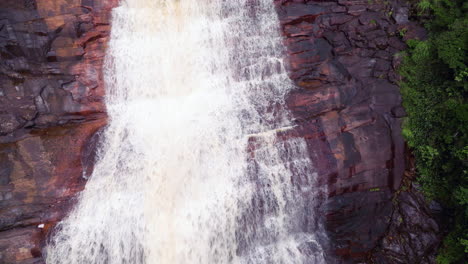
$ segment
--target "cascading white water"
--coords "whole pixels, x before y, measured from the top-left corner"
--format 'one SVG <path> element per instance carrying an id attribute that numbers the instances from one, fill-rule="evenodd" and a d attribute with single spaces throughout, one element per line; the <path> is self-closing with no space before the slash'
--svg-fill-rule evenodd
<path id="1" fill-rule="evenodd" d="M 110 122 L 104 133 L 95 169 L 74 210 L 59 225 L 47 248 L 46 262 L 73 264 L 104 263 L 108 264 L 131 263 L 168 264 L 255 263 L 324 263 L 323 251 L 319 241 L 321 233 L 314 215 L 315 176 L 304 141 L 300 139 L 278 140 L 277 131 L 290 129 L 290 115 L 284 107 L 284 97 L 292 85 L 284 69 L 282 58 L 282 43 L 278 27 L 279 23 L 271 0 L 123 0 L 120 6 L 113 11 L 112 32 L 106 64 L 107 104 Z M 304 183 L 300 186 L 292 183 L 292 178 L 300 178 Z"/>

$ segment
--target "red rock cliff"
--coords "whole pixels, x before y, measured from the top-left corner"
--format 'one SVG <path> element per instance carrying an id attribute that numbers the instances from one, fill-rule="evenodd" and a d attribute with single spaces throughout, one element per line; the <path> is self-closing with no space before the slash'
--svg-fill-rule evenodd
<path id="1" fill-rule="evenodd" d="M 400 133 L 401 119 L 404 115 L 395 70 L 399 60 L 397 53 L 406 47 L 400 36 L 401 29 L 406 28 L 405 38 L 420 35 L 419 28 L 407 20 L 408 8 L 395 1 L 379 1 L 275 0 L 287 49 L 291 77 L 297 85 L 287 101 L 299 127 L 288 136 L 302 137 L 306 139 L 322 184 L 328 184 L 329 196 L 324 208 L 332 253 L 338 255 L 339 263 L 432 263 L 434 249 L 437 245 L 437 224 L 431 219 L 432 212 L 416 192 L 399 190 L 405 170 L 404 143 Z M 56 221 L 61 219 L 73 203 L 73 197 L 85 184 L 84 171 L 92 169 L 92 155 L 96 132 L 106 124 L 102 67 L 109 34 L 110 9 L 117 4 L 117 0 L 0 0 L 0 263 L 43 263 L 41 251 L 47 234 Z"/>
<path id="2" fill-rule="evenodd" d="M 86 164 L 87 150 L 92 135 L 106 124 L 105 106 L 103 100 L 104 91 L 102 73 L 103 61 L 110 28 L 109 23 L 111 8 L 116 4 L 117 0 L 0 0 L 0 208 L 0 263 L 42 263 L 41 250 L 48 227 L 61 218 L 71 203 L 73 195 L 83 188 L 85 181 L 82 176 L 83 164 Z M 43 229 L 37 227 L 41 224 L 45 224 Z"/>
<path id="3" fill-rule="evenodd" d="M 323 209 L 326 215 L 326 227 L 332 253 L 338 256 L 338 263 L 434 263 L 434 257 L 439 239 L 438 235 L 439 227 L 433 219 L 434 210 L 428 207 L 420 194 L 413 188 L 409 176 L 403 181 L 403 176 L 413 174 L 405 162 L 404 142 L 401 133 L 401 125 L 405 112 L 402 107 L 396 71 L 400 58 L 398 53 L 406 48 L 404 41 L 409 38 L 424 38 L 424 30 L 408 19 L 409 7 L 402 2 L 397 1 L 361 0 L 276 0 L 290 66 L 290 76 L 297 86 L 287 99 L 288 106 L 294 114 L 298 128 L 295 135 L 307 139 L 311 156 L 322 183 L 328 185 L 328 199 Z"/>

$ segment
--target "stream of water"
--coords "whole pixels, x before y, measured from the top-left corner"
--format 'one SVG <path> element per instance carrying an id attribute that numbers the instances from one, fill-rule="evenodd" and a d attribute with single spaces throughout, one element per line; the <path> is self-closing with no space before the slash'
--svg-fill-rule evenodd
<path id="1" fill-rule="evenodd" d="M 304 140 L 299 138 L 279 139 L 276 134 L 293 128 L 290 114 L 284 106 L 285 96 L 293 86 L 284 68 L 283 46 L 273 0 L 124 0 L 113 11 L 112 30 L 105 67 L 106 101 L 110 122 L 103 133 L 95 168 L 73 211 L 58 226 L 47 247 L 46 262 L 69 264 L 171 264 L 266 263 L 325 263 L 322 242 L 323 233 L 314 209 L 317 201 L 316 178 Z M 293 182 L 300 177 L 301 187 Z"/>

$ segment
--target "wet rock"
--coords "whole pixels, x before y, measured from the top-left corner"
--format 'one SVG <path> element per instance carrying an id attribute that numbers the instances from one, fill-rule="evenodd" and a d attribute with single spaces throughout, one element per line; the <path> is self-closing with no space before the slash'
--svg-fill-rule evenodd
<path id="1" fill-rule="evenodd" d="M 27 137 L 12 143 L 0 144 L 0 161 L 2 165 L 0 172 L 0 245 L 0 263 L 18 263 L 10 260 L 20 254 L 22 260 L 38 258 L 21 249 L 28 244 L 28 250 L 37 249 L 39 256 L 47 233 L 36 229 L 39 224 L 52 225 L 64 217 L 72 204 L 74 195 L 83 188 L 86 181 L 82 178 L 84 167 L 82 156 L 91 137 L 106 123 L 105 119 L 100 121 L 88 122 L 77 125 L 72 125 L 36 130 Z M 29 231 L 23 233 L 23 229 Z"/>
<path id="2" fill-rule="evenodd" d="M 109 21 L 111 8 L 117 4 L 116 0 L 97 1 L 93 0 L 34 0 L 28 1 L 5 0 L 0 2 L 0 219 L 0 263 L 22 263 L 35 264 L 44 263 L 41 251 L 48 232 L 66 213 L 72 204 L 75 194 L 82 189 L 86 181 L 82 178 L 84 167 L 88 168 L 90 161 L 82 161 L 82 155 L 89 139 L 97 130 L 106 124 L 102 68 L 106 45 L 110 33 Z"/>
<path id="3" fill-rule="evenodd" d="M 367 10 L 367 7 L 364 5 L 353 5 L 348 8 L 348 13 L 354 16 L 359 16 L 359 15 Z"/>
<path id="4" fill-rule="evenodd" d="M 401 192 L 394 198 L 395 204 L 391 222 L 385 236 L 379 245 L 374 250 L 372 257 L 375 261 L 379 259 L 385 261 L 384 263 L 435 263 L 436 252 L 441 240 L 438 223 L 435 221 L 434 216 L 423 197 L 419 192 L 415 190 Z"/>
<path id="5" fill-rule="evenodd" d="M 0 233 L 3 235 L 0 238 L 0 262 L 5 264 L 16 263 L 23 263 L 21 264 L 31 263 L 36 264 L 43 263 L 39 247 L 38 247 L 41 230 L 32 226 L 27 228 L 19 228 Z"/>
<path id="6" fill-rule="evenodd" d="M 419 25 L 408 21 L 408 6 L 396 0 L 383 4 L 378 1 L 341 0 L 337 1 L 276 1 L 283 29 L 290 65 L 290 76 L 298 87 L 286 98 L 287 105 L 294 115 L 297 126 L 295 136 L 305 138 L 310 150 L 312 160 L 320 183 L 328 187 L 328 199 L 323 206 L 326 213 L 326 225 L 328 234 L 331 239 L 330 250 L 340 258 L 329 263 L 433 263 L 435 254 L 425 252 L 434 252 L 440 239 L 436 236 L 437 224 L 414 193 L 403 194 L 398 190 L 401 186 L 405 167 L 404 144 L 401 134 L 401 120 L 405 115 L 397 82 L 399 78 L 395 71 L 402 57 L 397 53 L 407 47 L 404 41 L 408 38 L 424 38 L 424 31 Z M 301 22 L 301 27 L 295 27 L 293 35 L 287 26 L 292 20 Z M 315 19 L 300 19 L 299 15 L 307 17 L 307 12 L 296 12 L 302 5 L 302 10 L 310 10 Z M 396 196 L 401 202 L 395 205 Z M 407 35 L 401 36 L 402 28 Z M 398 222 L 401 217 L 404 227 Z"/>
<path id="7" fill-rule="evenodd" d="M 392 209 L 391 204 L 391 195 L 389 189 L 385 190 L 378 190 L 364 195 L 358 192 L 352 192 L 330 198 L 327 203 L 329 210 L 327 216 L 327 227 L 330 231 L 329 235 L 335 242 L 338 249 L 338 254 L 345 255 L 355 259 L 364 258 L 368 251 L 372 250 L 381 237 L 385 234 L 390 221 L 390 217 Z M 363 221 L 362 215 L 372 215 L 372 220 Z M 369 204 L 369 200 L 377 201 Z M 370 226 L 368 221 L 373 221 Z"/>
<path id="8" fill-rule="evenodd" d="M 84 121 L 94 119 L 105 114 L 103 80 L 101 70 L 105 52 L 105 44 L 109 36 L 109 10 L 118 2 L 114 0 L 98 1 L 87 1 L 86 8 L 81 7 L 81 1 L 76 0 L 68 1 L 64 0 L 50 1 L 39 0 L 35 1 L 3 1 L 0 5 L 0 109 L 3 119 L 0 136 L 8 136 L 10 141 L 36 127 L 62 125 L 65 119 L 75 123 L 76 118 L 66 117 L 77 115 L 85 116 Z"/>
<path id="9" fill-rule="evenodd" d="M 20 125 L 20 124 L 12 114 L 2 114 L 4 115 L 0 115 L 0 135 L 10 133 L 16 130 Z"/>
<path id="10" fill-rule="evenodd" d="M 391 111 L 393 116 L 397 118 L 401 118 L 406 116 L 406 112 L 404 108 L 401 106 L 397 106 L 393 108 L 392 109 Z"/>
<path id="11" fill-rule="evenodd" d="M 409 22 L 408 16 L 409 12 L 409 8 L 407 7 L 400 7 L 398 8 L 397 8 L 396 12 L 392 13 L 392 16 L 395 20 L 397 25 L 403 25 Z"/>

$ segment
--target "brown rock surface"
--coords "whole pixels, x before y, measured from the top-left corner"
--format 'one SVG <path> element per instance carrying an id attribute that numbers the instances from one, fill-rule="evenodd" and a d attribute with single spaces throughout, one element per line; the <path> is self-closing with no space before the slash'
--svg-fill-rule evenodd
<path id="1" fill-rule="evenodd" d="M 402 119 L 405 114 L 402 107 L 395 67 L 399 59 L 398 52 L 406 48 L 399 31 L 403 28 L 408 32 L 415 32 L 412 37 L 424 37 L 424 31 L 415 23 L 408 20 L 408 7 L 399 1 L 359 0 L 318 1 L 314 0 L 276 0 L 276 4 L 284 36 L 290 68 L 290 76 L 298 87 L 288 96 L 287 103 L 296 118 L 297 136 L 306 138 L 321 183 L 328 185 L 328 199 L 323 207 L 326 215 L 326 227 L 330 240 L 330 250 L 339 257 L 328 262 L 348 263 L 434 263 L 434 252 L 439 241 L 437 224 L 420 194 L 415 190 L 400 192 L 405 167 L 404 152 L 404 142 L 400 132 Z M 398 241 L 389 239 L 396 236 L 401 237 Z"/>
<path id="2" fill-rule="evenodd" d="M 118 2 L 114 0 L 1 0 L 0 5 L 0 198 L 0 263 L 43 263 L 41 250 L 47 231 L 54 223 L 62 218 L 73 201 L 74 194 L 83 188 L 85 181 L 83 177 L 83 167 L 87 164 L 85 150 L 91 137 L 106 124 L 102 70 L 103 61 L 110 28 L 109 24 L 110 10 Z M 44 223 L 44 228 L 37 227 Z"/>
<path id="3" fill-rule="evenodd" d="M 1 88 L 0 93 L 0 142 L 13 141 L 26 134 L 32 128 L 42 128 L 103 118 L 105 110 L 103 99 L 102 66 L 110 28 L 109 24 L 110 10 L 116 0 L 97 1 L 89 0 L 31 0 L 27 1 L 3 0 L 0 4 L 0 82 Z"/>

